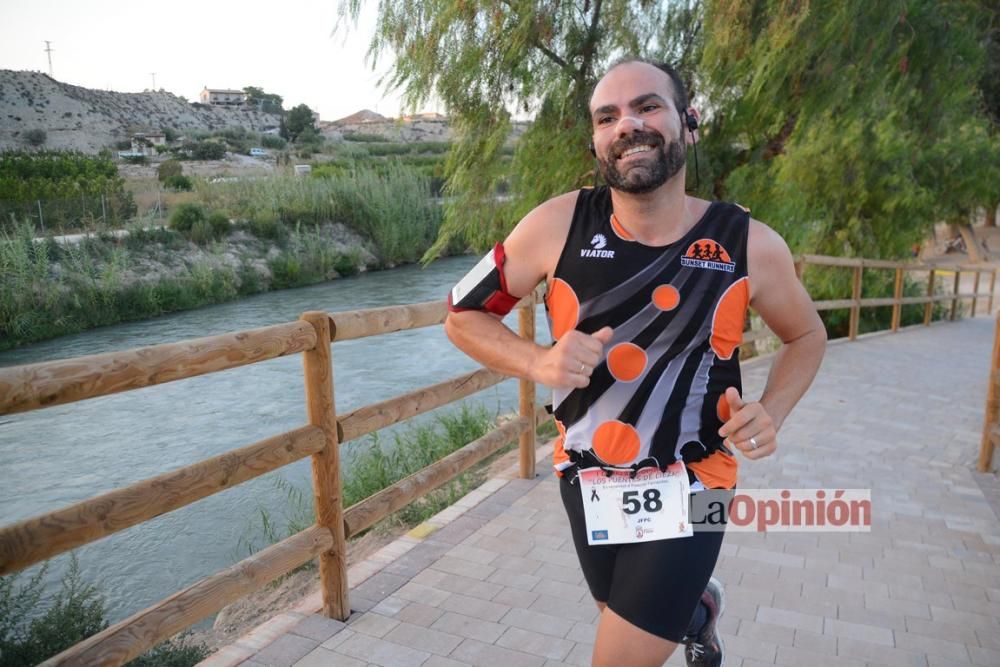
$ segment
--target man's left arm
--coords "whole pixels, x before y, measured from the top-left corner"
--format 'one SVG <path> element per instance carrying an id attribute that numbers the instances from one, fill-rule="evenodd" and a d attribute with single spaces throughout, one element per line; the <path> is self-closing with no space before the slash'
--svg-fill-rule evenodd
<path id="1" fill-rule="evenodd" d="M 756 459 L 774 453 L 777 445 L 776 436 L 786 418 L 813 381 L 824 355 L 827 338 L 825 328 L 808 294 L 796 276 L 792 256 L 783 238 L 763 223 L 751 220 L 748 256 L 751 297 L 750 304 L 782 342 L 782 346 L 776 354 L 760 401 L 745 403 L 733 387 L 726 392 L 730 404 L 731 417 L 719 432 L 749 458 Z M 755 449 L 749 441 L 752 436 L 758 445 Z"/>

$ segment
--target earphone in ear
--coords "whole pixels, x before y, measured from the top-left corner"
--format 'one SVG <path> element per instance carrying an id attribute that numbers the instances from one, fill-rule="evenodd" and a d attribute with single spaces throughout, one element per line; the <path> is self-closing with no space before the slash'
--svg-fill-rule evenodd
<path id="1" fill-rule="evenodd" d="M 592 156 L 596 158 L 596 150 L 592 140 L 588 145 L 588 149 Z"/>
<path id="2" fill-rule="evenodd" d="M 684 110 L 684 117 L 686 126 L 689 131 L 693 132 L 698 129 L 698 121 L 696 117 Z"/>

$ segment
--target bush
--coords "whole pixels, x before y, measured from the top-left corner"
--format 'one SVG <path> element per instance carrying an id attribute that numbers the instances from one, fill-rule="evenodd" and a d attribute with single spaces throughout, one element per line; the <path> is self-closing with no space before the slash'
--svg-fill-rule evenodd
<path id="1" fill-rule="evenodd" d="M 180 191 L 189 191 L 193 190 L 193 181 L 187 176 L 178 174 L 169 177 L 164 183 L 165 187 Z"/>
<path id="2" fill-rule="evenodd" d="M 381 135 L 364 133 L 353 133 L 344 135 L 344 141 L 373 143 L 374 142 L 386 142 L 389 140 Z"/>
<path id="3" fill-rule="evenodd" d="M 165 182 L 170 178 L 174 176 L 181 176 L 183 173 L 183 165 L 179 160 L 173 159 L 169 159 L 159 165 L 157 170 L 158 180 Z"/>
<path id="4" fill-rule="evenodd" d="M 194 203 L 182 203 L 177 206 L 171 214 L 169 220 L 169 226 L 175 230 L 185 234 L 190 233 L 196 224 L 207 221 L 207 216 L 205 210 L 200 204 Z"/>
<path id="5" fill-rule="evenodd" d="M 62 588 L 48 605 L 41 605 L 43 578 L 47 568 L 43 566 L 30 580 L 15 589 L 19 576 L 15 575 L 0 578 L 0 662 L 4 665 L 36 665 L 109 626 L 103 600 L 95 586 L 83 581 L 77 560 L 74 556 L 62 581 Z M 159 666 L 184 667 L 197 664 L 210 653 L 204 645 L 188 645 L 182 640 L 171 640 L 162 644 L 127 665 L 145 667 Z M 41 606 L 49 607 L 44 613 L 38 613 Z"/>
<path id="6" fill-rule="evenodd" d="M 201 140 L 196 142 L 185 144 L 184 149 L 194 160 L 219 160 L 225 158 L 226 146 L 220 142 L 208 140 Z"/>
<path id="7" fill-rule="evenodd" d="M 274 149 L 283 149 L 286 145 L 287 142 L 281 137 L 277 135 L 265 134 L 261 134 L 260 143 L 263 148 Z"/>
<path id="8" fill-rule="evenodd" d="M 38 147 L 46 143 L 47 139 L 47 134 L 44 129 L 36 128 L 25 132 L 23 136 L 25 141 L 29 146 Z"/>
<path id="9" fill-rule="evenodd" d="M 207 221 L 214 235 L 218 238 L 222 238 L 229 235 L 231 229 L 231 225 L 228 216 L 219 211 L 213 211 L 208 217 Z"/>
<path id="10" fill-rule="evenodd" d="M 178 132 L 173 128 L 169 127 L 165 127 L 163 130 L 165 139 L 168 143 L 172 143 L 178 139 Z"/>
<path id="11" fill-rule="evenodd" d="M 125 140 L 120 140 L 115 143 L 115 149 L 123 151 L 131 150 L 132 146 L 132 141 L 127 139 Z"/>
<path id="12" fill-rule="evenodd" d="M 143 165 L 147 164 L 147 158 L 143 155 L 137 155 L 133 156 L 124 157 L 124 161 L 130 164 L 134 164 Z"/>

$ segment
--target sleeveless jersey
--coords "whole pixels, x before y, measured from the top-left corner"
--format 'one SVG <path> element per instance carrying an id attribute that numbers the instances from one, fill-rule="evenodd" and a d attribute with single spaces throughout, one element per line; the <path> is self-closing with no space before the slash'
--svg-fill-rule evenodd
<path id="1" fill-rule="evenodd" d="M 724 392 L 730 385 L 742 392 L 738 354 L 749 300 L 747 265 L 748 211 L 734 204 L 713 201 L 701 219 L 679 240 L 666 246 L 652 247 L 634 240 L 613 216 L 610 191 L 605 187 L 580 190 L 568 235 L 545 299 L 552 338 L 557 340 L 572 328 L 590 334 L 610 325 L 614 333 L 586 388 L 554 391 L 554 414 L 560 435 L 555 443 L 554 464 L 558 471 L 568 467 L 585 451 L 608 465 L 631 466 L 652 456 L 661 467 L 683 459 L 692 479 L 692 490 L 736 487 L 737 461 L 717 431 L 730 416 Z"/>

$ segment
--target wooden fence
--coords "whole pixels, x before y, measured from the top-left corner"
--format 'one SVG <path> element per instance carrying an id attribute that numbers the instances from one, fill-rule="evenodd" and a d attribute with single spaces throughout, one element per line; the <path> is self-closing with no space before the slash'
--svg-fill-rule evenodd
<path id="1" fill-rule="evenodd" d="M 990 472 L 994 450 L 1000 441 L 1000 313 L 998 313 L 996 323 L 993 349 L 991 359 L 990 372 L 984 416 L 984 423 L 977 469 L 982 472 Z"/>
<path id="2" fill-rule="evenodd" d="M 47 661 L 46 665 L 119 665 L 318 556 L 325 615 L 343 620 L 349 616 L 345 541 L 451 479 L 515 439 L 519 440 L 521 477 L 534 477 L 535 428 L 549 416 L 535 405 L 535 384 L 521 380 L 518 416 L 453 453 L 349 508 L 342 508 L 339 455 L 340 444 L 458 400 L 503 381 L 504 376 L 482 369 L 338 416 L 335 407 L 332 342 L 440 324 L 447 314 L 443 301 L 339 313 L 307 312 L 297 321 L 254 330 L 137 349 L 0 369 L 0 415 L 22 412 L 178 380 L 299 353 L 303 355 L 308 424 L 233 451 L 0 528 L 0 575 L 8 574 L 184 506 L 311 455 L 316 524 L 117 623 Z M 850 338 L 857 337 L 860 308 L 893 306 L 892 331 L 898 330 L 902 305 L 926 303 L 925 325 L 935 302 L 951 301 L 950 318 L 956 317 L 958 301 L 971 298 L 973 315 L 978 300 L 987 298 L 992 312 L 996 271 L 974 266 L 932 268 L 916 264 L 805 255 L 795 262 L 799 277 L 807 265 L 837 266 L 853 269 L 852 298 L 814 302 L 818 310 L 849 308 L 851 312 Z M 895 294 L 893 298 L 860 299 L 864 269 L 896 270 Z M 520 336 L 535 339 L 535 307 L 542 295 L 538 290 L 518 304 Z M 903 274 L 908 271 L 930 271 L 927 296 L 902 298 Z M 934 295 L 935 275 L 955 273 L 953 293 Z M 976 273 L 974 293 L 958 294 L 959 277 L 963 271 Z M 989 294 L 979 294 L 980 273 L 991 273 Z M 746 333 L 745 346 L 772 334 L 765 330 Z"/>
<path id="3" fill-rule="evenodd" d="M 440 460 L 347 509 L 342 507 L 339 455 L 340 444 L 458 400 L 505 380 L 504 376 L 482 369 L 338 416 L 335 408 L 332 354 L 333 342 L 441 324 L 447 312 L 443 301 L 339 313 L 307 312 L 297 321 L 254 330 L 120 352 L 0 369 L 0 414 L 10 414 L 87 399 L 229 369 L 292 354 L 303 354 L 308 424 L 233 451 L 0 528 L 0 575 L 8 574 L 197 501 L 311 455 L 316 524 L 121 621 L 45 662 L 49 665 L 119 665 L 318 556 L 325 614 L 346 621 L 349 613 L 345 541 L 418 498 L 449 481 L 514 440 L 520 440 L 520 475 L 534 477 L 535 427 L 549 417 L 544 409 L 535 409 L 534 383 L 522 382 L 518 416 Z M 538 291 L 518 304 L 521 334 L 533 339 Z"/>

